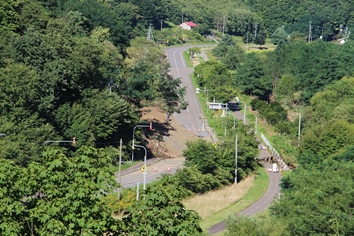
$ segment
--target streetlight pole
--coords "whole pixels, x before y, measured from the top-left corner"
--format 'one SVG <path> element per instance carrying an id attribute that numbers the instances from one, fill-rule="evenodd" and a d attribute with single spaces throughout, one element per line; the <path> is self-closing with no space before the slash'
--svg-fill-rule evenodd
<path id="1" fill-rule="evenodd" d="M 320 38 L 321 39 L 323 39 L 323 27 L 319 26 L 316 27 L 321 28 L 322 32 Z"/>
<path id="2" fill-rule="evenodd" d="M 206 92 L 206 99 L 207 111 L 207 113 L 209 109 L 208 104 L 208 88 L 207 90 L 204 86 L 204 92 Z M 198 77 L 199 79 L 199 75 L 198 73 Z"/>
<path id="3" fill-rule="evenodd" d="M 151 131 L 152 129 L 152 124 L 150 121 L 150 125 L 136 125 L 133 129 L 133 133 L 132 148 L 132 163 L 134 160 L 134 147 L 137 146 L 133 144 L 135 144 L 135 129 L 139 127 L 149 127 Z"/>
<path id="4" fill-rule="evenodd" d="M 146 171 L 147 167 L 146 165 L 147 151 L 145 147 L 140 145 L 135 145 L 135 147 L 143 148 L 145 152 L 144 159 L 144 169 L 143 176 L 144 174 L 143 181 L 143 190 L 146 190 L 146 177 L 147 173 Z"/>

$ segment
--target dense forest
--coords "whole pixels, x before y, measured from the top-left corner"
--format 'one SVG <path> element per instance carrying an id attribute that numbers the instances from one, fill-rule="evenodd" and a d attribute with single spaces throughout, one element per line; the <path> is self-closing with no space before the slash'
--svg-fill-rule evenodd
<path id="1" fill-rule="evenodd" d="M 133 127 L 139 123 L 139 111 L 141 107 L 153 104 L 170 113 L 178 112 L 187 105 L 184 99 L 185 89 L 180 87 L 180 80 L 171 78 L 163 48 L 146 39 L 148 28 L 152 26 L 155 43 L 173 45 L 189 42 L 209 42 L 204 36 L 224 37 L 212 53 L 218 60 L 200 64 L 194 69 L 199 86 L 208 88 L 212 96 L 226 102 L 235 94 L 242 93 L 253 97 L 252 106 L 280 135 L 292 140 L 293 148 L 283 152 L 296 154 L 296 158 L 287 162 L 298 168 L 283 177 L 281 198 L 271 207 L 269 216 L 257 220 L 241 217 L 231 217 L 228 222 L 229 235 L 251 235 L 286 235 L 335 234 L 352 235 L 354 231 L 352 201 L 354 121 L 353 93 L 354 89 L 353 62 L 354 45 L 350 38 L 350 30 L 354 22 L 353 4 L 349 1 L 340 1 L 220 0 L 199 1 L 171 0 L 107 0 L 5 0 L 0 2 L 0 194 L 1 203 L 0 230 L 1 235 L 71 235 L 76 234 L 147 235 L 151 234 L 196 235 L 201 232 L 198 213 L 184 209 L 179 199 L 218 188 L 233 182 L 233 162 L 229 157 L 234 155 L 232 134 L 216 147 L 202 140 L 187 143 L 185 168 L 173 176 L 165 176 L 147 188 L 145 201 L 134 201 L 134 192 L 128 191 L 123 194 L 124 201 L 110 195 L 118 186 L 108 166 L 116 162 L 119 139 L 123 139 L 125 152 L 129 151 Z M 238 123 L 240 170 L 236 179 L 242 179 L 257 168 L 257 143 L 249 132 L 249 127 Z M 268 37 L 276 46 L 276 50 L 257 53 L 245 52 L 234 39 L 235 35 L 261 46 Z M 301 145 L 297 146 L 297 119 L 291 120 L 287 115 L 289 111 L 302 112 Z M 177 27 L 182 21 L 194 21 L 198 26 L 193 31 L 183 32 Z M 67 140 L 69 145 L 45 145 L 48 140 Z M 115 219 L 111 214 L 125 211 L 123 220 Z M 137 134 L 137 139 L 144 143 L 143 135 L 149 136 L 149 132 Z M 340 37 L 348 39 L 343 45 L 335 43 Z M 278 226 L 276 233 L 269 225 Z M 143 218 L 146 224 L 139 224 Z"/>

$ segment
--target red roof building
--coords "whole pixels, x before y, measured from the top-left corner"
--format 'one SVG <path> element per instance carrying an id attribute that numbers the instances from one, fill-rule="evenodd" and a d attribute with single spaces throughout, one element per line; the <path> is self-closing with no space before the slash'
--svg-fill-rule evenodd
<path id="1" fill-rule="evenodd" d="M 191 30 L 193 28 L 197 26 L 198 25 L 191 21 L 188 22 L 185 22 L 179 25 L 179 27 L 183 28 L 181 29 Z"/>

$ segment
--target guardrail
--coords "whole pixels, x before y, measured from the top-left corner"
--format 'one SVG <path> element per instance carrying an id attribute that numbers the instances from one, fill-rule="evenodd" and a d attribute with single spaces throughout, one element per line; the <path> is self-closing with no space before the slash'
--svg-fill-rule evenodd
<path id="1" fill-rule="evenodd" d="M 285 170 L 289 170 L 289 168 L 280 155 L 272 146 L 266 138 L 262 132 L 261 134 L 261 138 L 269 151 L 270 151 L 272 155 L 276 160 L 281 168 L 281 169 Z"/>

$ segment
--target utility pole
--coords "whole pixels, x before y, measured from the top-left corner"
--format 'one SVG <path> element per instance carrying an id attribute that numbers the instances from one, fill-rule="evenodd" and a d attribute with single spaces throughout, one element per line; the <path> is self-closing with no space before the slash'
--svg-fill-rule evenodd
<path id="1" fill-rule="evenodd" d="M 154 39 L 151 27 L 152 23 L 151 25 L 150 23 L 148 32 L 147 36 L 147 40 L 149 41 L 153 41 L 154 43 Z"/>
<path id="2" fill-rule="evenodd" d="M 301 113 L 299 113 L 299 120 L 298 135 L 298 147 L 300 147 L 300 142 L 301 128 Z"/>
<path id="3" fill-rule="evenodd" d="M 238 137 L 236 134 L 235 143 L 235 185 L 237 185 L 237 177 L 238 161 Z"/>
<path id="4" fill-rule="evenodd" d="M 223 18 L 223 29 L 222 38 L 224 38 L 225 26 L 225 15 Z"/>
<path id="5" fill-rule="evenodd" d="M 312 30 L 311 25 L 312 21 L 309 21 L 309 29 L 308 42 L 311 42 L 312 40 Z"/>
<path id="6" fill-rule="evenodd" d="M 121 186 L 121 169 L 122 153 L 122 139 L 120 139 L 120 147 L 119 162 L 119 175 L 118 180 L 119 178 L 119 183 Z M 120 199 L 121 187 L 119 187 L 118 192 L 118 199 Z"/>
<path id="7" fill-rule="evenodd" d="M 257 132 L 258 126 L 257 128 L 258 124 L 258 118 L 256 115 L 255 124 L 255 135 L 257 138 Z"/>
<path id="8" fill-rule="evenodd" d="M 139 187 L 139 182 L 137 182 L 137 187 L 136 200 L 139 200 L 139 189 L 140 185 Z"/>
<path id="9" fill-rule="evenodd" d="M 245 103 L 244 110 L 244 116 L 243 123 L 246 124 L 246 105 Z"/>
<path id="10" fill-rule="evenodd" d="M 256 23 L 255 25 L 255 34 L 254 41 L 256 39 L 257 35 L 257 29 L 258 25 Z"/>
<path id="11" fill-rule="evenodd" d="M 182 12 L 182 23 L 181 21 L 182 25 L 184 20 L 183 19 L 183 10 Z"/>
<path id="12" fill-rule="evenodd" d="M 247 31 L 247 44 L 246 51 L 248 51 L 248 37 L 249 33 Z"/>

